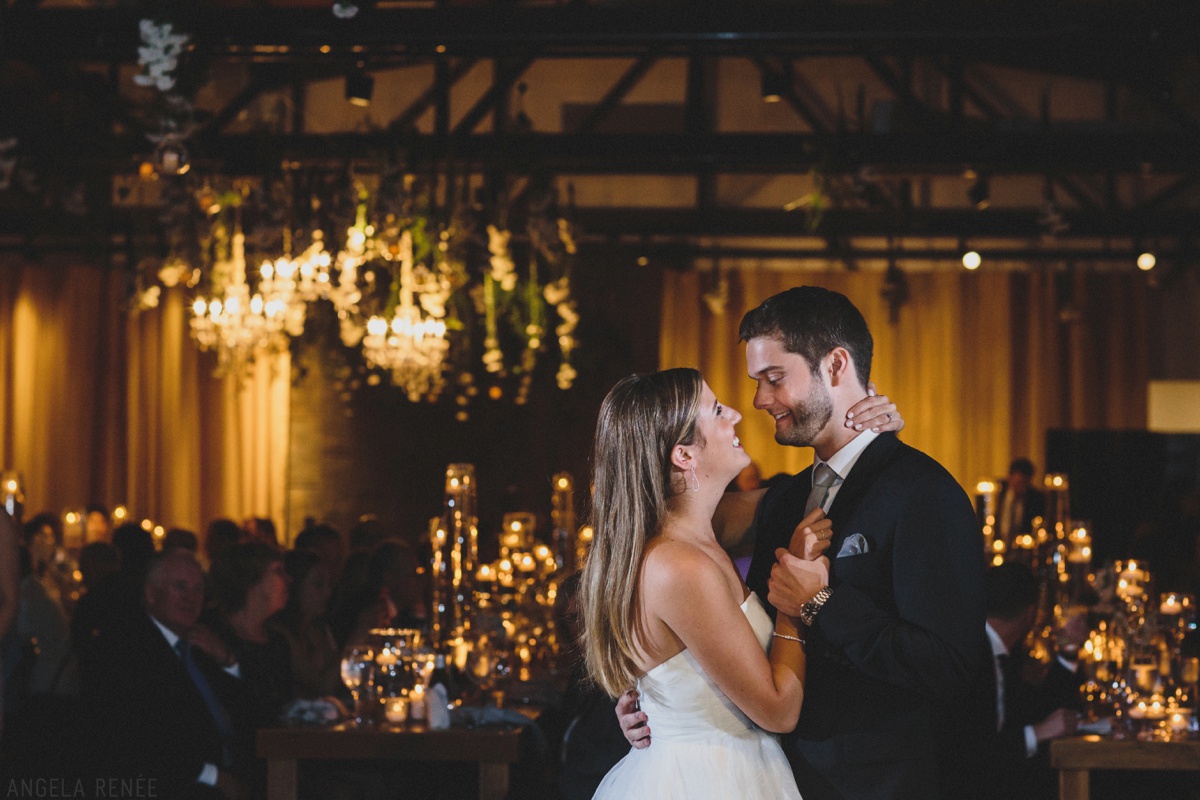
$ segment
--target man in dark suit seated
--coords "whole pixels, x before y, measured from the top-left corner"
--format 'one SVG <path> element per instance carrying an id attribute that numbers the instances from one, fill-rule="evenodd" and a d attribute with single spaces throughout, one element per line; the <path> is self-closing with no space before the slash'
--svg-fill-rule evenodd
<path id="1" fill-rule="evenodd" d="M 248 796 L 246 777 L 252 772 L 251 735 L 237 715 L 247 704 L 242 696 L 237 665 L 217 638 L 197 625 L 204 601 L 204 574 L 188 551 L 173 550 L 155 558 L 147 572 L 144 588 L 144 608 L 125 624 L 105 632 L 96 643 L 93 660 L 83 678 L 84 693 L 94 714 L 96 739 L 104 751 L 103 760 L 93 767 L 98 779 L 145 777 L 156 782 L 156 796 L 174 798 L 226 798 L 234 800 Z"/>
<path id="2" fill-rule="evenodd" d="M 1029 658 L 1023 646 L 1035 620 L 1039 593 L 1038 580 L 1024 564 L 1008 562 L 986 571 L 988 614 L 986 626 L 990 657 L 978 674 L 967 710 L 957 745 L 961 749 L 952 768 L 957 786 L 951 796 L 970 798 L 1053 798 L 1057 796 L 1055 774 L 1048 764 L 1048 741 L 1074 733 L 1078 722 L 1079 690 L 1078 663 L 1066 657 L 1087 634 L 1083 617 L 1072 617 L 1059 633 L 1059 654 L 1046 667 Z"/>

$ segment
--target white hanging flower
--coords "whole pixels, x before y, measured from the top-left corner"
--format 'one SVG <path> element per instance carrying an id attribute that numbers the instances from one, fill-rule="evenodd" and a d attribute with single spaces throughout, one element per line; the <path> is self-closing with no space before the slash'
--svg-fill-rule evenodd
<path id="1" fill-rule="evenodd" d="M 509 231 L 502 231 L 493 225 L 489 225 L 487 230 L 489 235 L 489 250 L 492 255 L 490 260 L 491 272 L 492 277 L 501 287 L 505 291 L 511 292 L 515 289 L 517 281 L 514 263 L 509 253 L 508 244 L 511 235 Z"/>
<path id="2" fill-rule="evenodd" d="M 174 33 L 172 23 L 159 24 L 149 19 L 141 19 L 139 25 L 143 45 L 138 48 L 138 64 L 144 71 L 133 77 L 135 84 L 142 86 L 152 86 L 164 92 L 174 88 L 175 78 L 172 74 L 177 67 L 179 58 L 190 39 L 189 35 L 184 33 Z"/>
<path id="3" fill-rule="evenodd" d="M 546 284 L 543 290 L 543 296 L 549 304 L 556 306 L 568 299 L 570 292 L 570 288 L 568 278 L 564 276 L 556 281 Z"/>
<path id="4" fill-rule="evenodd" d="M 576 371 L 569 362 L 564 361 L 560 365 L 556 376 L 556 380 L 559 390 L 565 390 L 570 389 L 577 375 Z"/>

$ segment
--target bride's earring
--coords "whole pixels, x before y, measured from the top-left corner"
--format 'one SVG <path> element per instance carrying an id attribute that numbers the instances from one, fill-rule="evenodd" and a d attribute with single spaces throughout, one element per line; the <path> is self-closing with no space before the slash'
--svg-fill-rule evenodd
<path id="1" fill-rule="evenodd" d="M 690 468 L 691 476 L 691 491 L 695 493 L 699 493 L 700 486 L 694 465 Z"/>

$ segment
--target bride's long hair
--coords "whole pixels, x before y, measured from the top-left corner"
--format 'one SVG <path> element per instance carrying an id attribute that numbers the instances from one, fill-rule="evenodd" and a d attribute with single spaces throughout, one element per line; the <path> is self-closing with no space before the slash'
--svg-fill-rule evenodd
<path id="1" fill-rule="evenodd" d="M 594 447 L 592 518 L 594 537 L 583 571 L 580 589 L 581 643 L 587 670 L 593 681 L 614 697 L 633 687 L 641 673 L 636 662 L 640 614 L 639 575 L 646 544 L 660 532 L 670 496 L 681 492 L 683 483 L 672 479 L 671 451 L 677 445 L 701 444 L 696 422 L 702 387 L 702 376 L 695 369 L 677 368 L 646 375 L 633 375 L 618 382 L 604 400 L 599 414 Z"/>

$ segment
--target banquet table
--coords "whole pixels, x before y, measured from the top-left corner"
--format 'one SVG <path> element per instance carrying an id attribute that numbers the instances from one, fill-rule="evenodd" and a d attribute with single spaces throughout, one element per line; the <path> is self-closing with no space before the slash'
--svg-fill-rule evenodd
<path id="1" fill-rule="evenodd" d="M 1133 739 L 1116 739 L 1094 735 L 1055 740 L 1051 742 L 1050 755 L 1051 765 L 1059 771 L 1060 800 L 1088 800 L 1090 788 L 1090 770 L 1171 770 L 1200 771 L 1200 740 L 1190 739 L 1165 742 L 1150 742 Z"/>
<path id="2" fill-rule="evenodd" d="M 423 762 L 477 763 L 479 774 L 477 797 L 481 800 L 502 800 L 509 790 L 509 766 L 520 759 L 520 740 L 523 729 L 515 727 L 452 728 L 441 730 L 405 730 L 386 725 L 356 727 L 343 725 L 324 727 L 305 726 L 266 728 L 258 730 L 257 754 L 268 761 L 268 800 L 296 800 L 298 785 L 298 762 L 302 760 L 347 761 L 385 760 Z"/>

